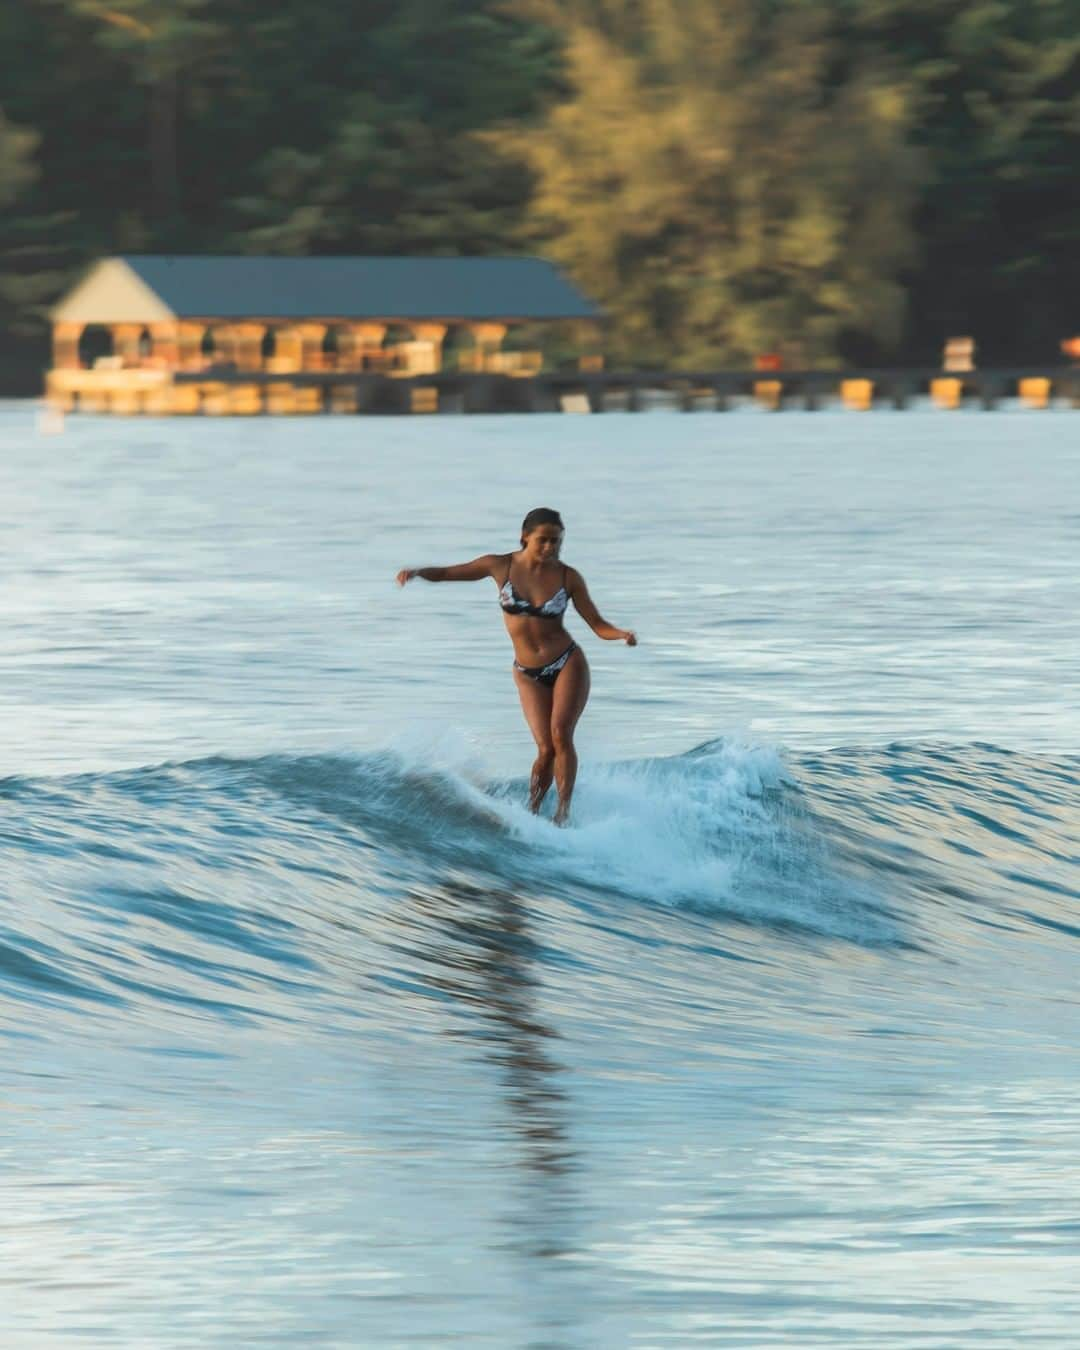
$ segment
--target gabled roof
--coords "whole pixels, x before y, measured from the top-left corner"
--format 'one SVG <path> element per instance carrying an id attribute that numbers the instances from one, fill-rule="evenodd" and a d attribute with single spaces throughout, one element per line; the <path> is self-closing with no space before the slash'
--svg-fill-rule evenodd
<path id="1" fill-rule="evenodd" d="M 325 318 L 391 320 L 597 319 L 602 315 L 548 260 L 532 257 L 510 258 L 298 257 L 127 255 L 101 261 L 54 309 L 52 318 L 90 323 L 153 322 L 171 318 L 228 319 L 260 318 L 283 319 Z"/>

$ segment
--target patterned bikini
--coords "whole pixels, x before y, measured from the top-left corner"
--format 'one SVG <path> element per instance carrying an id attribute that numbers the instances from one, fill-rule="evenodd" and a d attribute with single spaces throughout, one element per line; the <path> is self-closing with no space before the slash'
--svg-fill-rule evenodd
<path id="1" fill-rule="evenodd" d="M 535 606 L 516 593 L 513 586 L 508 565 L 507 576 L 499 592 L 499 604 L 505 613 L 561 621 L 569 603 L 569 595 L 566 588 L 566 568 L 564 564 L 563 584 L 558 591 L 540 606 Z M 576 641 L 571 640 L 567 648 L 553 661 L 543 666 L 531 668 L 525 667 L 515 660 L 513 664 L 514 668 L 528 678 L 549 688 L 554 686 L 558 676 L 577 647 Z"/>

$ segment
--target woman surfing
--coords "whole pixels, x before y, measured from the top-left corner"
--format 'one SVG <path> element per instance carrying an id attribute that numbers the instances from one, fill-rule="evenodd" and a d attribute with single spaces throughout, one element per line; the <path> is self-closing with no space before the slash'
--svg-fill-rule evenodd
<path id="1" fill-rule="evenodd" d="M 554 780 L 559 797 L 553 823 L 561 826 L 567 822 L 577 771 L 577 757 L 573 742 L 574 730 L 587 702 L 590 686 L 589 670 L 584 652 L 569 636 L 562 621 L 570 602 L 599 638 L 637 645 L 636 633 L 613 626 L 601 617 L 579 572 L 559 560 L 565 531 L 559 513 L 545 507 L 528 512 L 521 526 L 521 549 L 507 554 L 488 554 L 455 566 L 402 569 L 395 579 L 402 586 L 416 577 L 432 582 L 494 579 L 499 587 L 499 602 L 514 649 L 513 675 L 526 721 L 538 748 L 530 779 L 529 809 L 536 814 Z"/>

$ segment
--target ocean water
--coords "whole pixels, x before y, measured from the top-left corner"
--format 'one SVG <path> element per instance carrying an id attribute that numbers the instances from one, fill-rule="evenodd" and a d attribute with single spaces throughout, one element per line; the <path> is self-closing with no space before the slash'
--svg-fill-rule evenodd
<path id="1" fill-rule="evenodd" d="M 1080 699 L 1080 421 L 1071 413 L 756 414 L 150 422 L 71 418 L 63 435 L 39 436 L 29 405 L 0 406 L 0 540 L 6 585 L 0 668 L 0 1343 L 6 1346 L 470 1346 L 517 1350 L 711 1346 L 952 1347 L 1080 1346 Z M 538 504 L 564 511 L 567 559 L 582 570 L 605 617 L 639 631 L 639 648 L 600 643 L 570 618 L 594 671 L 572 827 L 562 832 L 523 809 L 531 750 L 509 674 L 510 654 L 491 585 L 393 587 L 395 570 L 512 547 L 521 515 Z"/>

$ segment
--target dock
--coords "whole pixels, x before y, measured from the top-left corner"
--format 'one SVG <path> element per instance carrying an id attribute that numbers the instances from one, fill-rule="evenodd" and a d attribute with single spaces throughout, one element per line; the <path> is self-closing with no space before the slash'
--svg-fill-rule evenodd
<path id="1" fill-rule="evenodd" d="M 157 416 L 210 415 L 243 416 L 336 414 L 377 415 L 640 412 L 659 406 L 690 412 L 722 413 L 747 404 L 776 412 L 840 406 L 857 412 L 931 405 L 948 411 L 971 407 L 991 411 L 1014 399 L 1030 409 L 1080 408 L 1080 366 L 1056 368 L 1003 368 L 948 374 L 938 369 L 876 369 L 841 371 L 725 371 L 703 372 L 573 370 L 511 374 L 442 371 L 423 373 L 352 371 L 297 371 L 286 374 L 221 367 L 197 371 L 153 369 L 53 369 L 46 378 L 48 405 L 64 412 Z"/>

